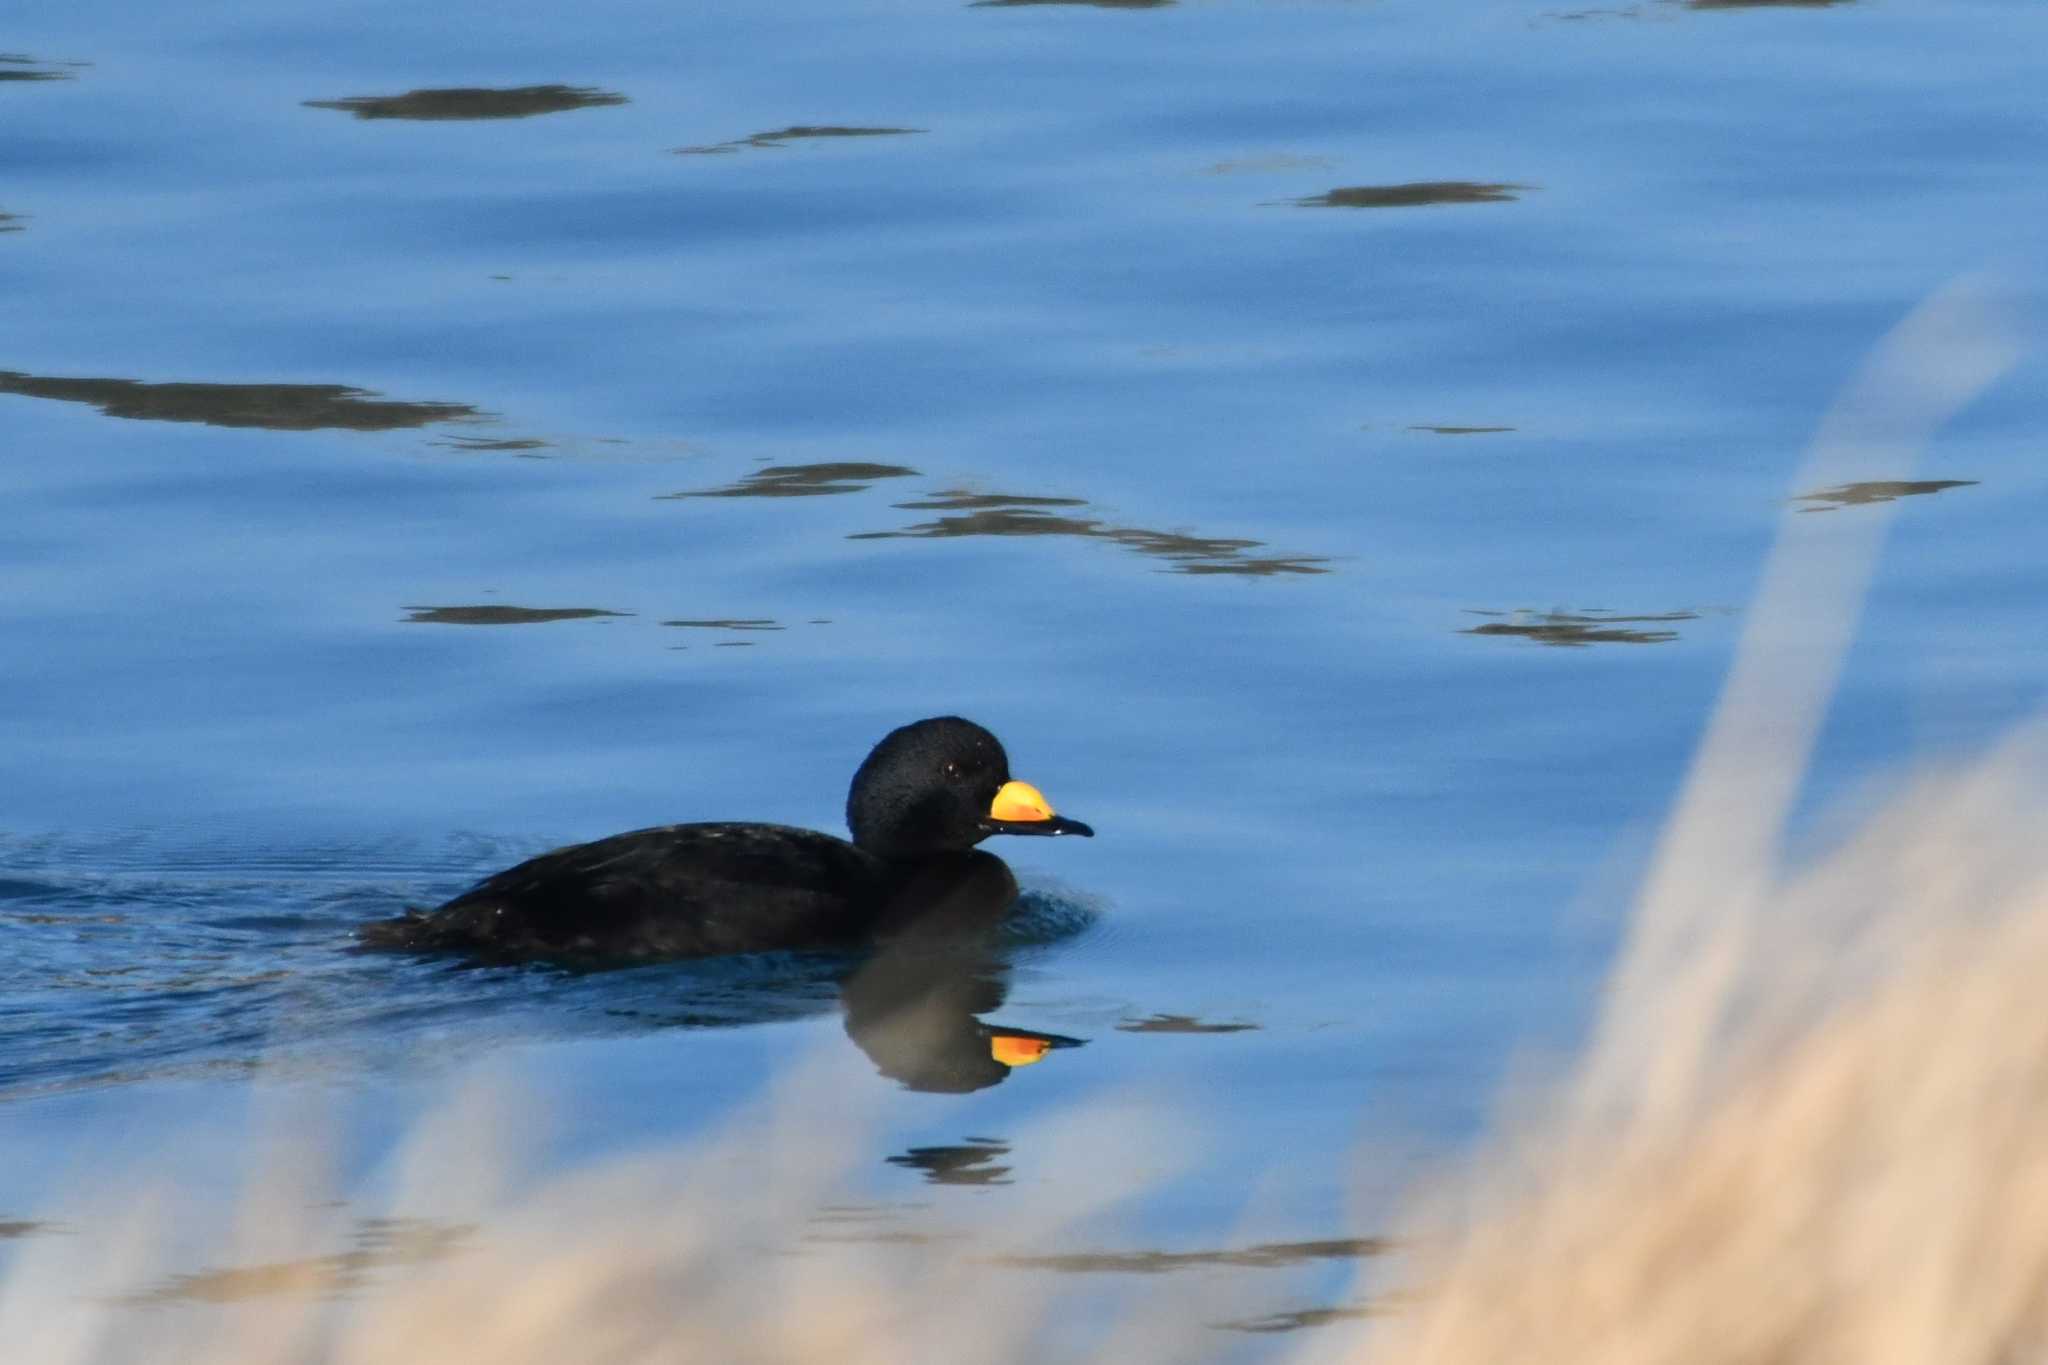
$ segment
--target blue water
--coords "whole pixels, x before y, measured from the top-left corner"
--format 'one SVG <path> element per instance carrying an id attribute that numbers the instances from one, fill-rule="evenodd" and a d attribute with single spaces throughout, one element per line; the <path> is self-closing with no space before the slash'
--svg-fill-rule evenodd
<path id="1" fill-rule="evenodd" d="M 1471 1135 L 1518 1052 L 1566 1047 L 1592 1000 L 1618 901 L 1704 722 L 1778 519 L 1799 447 L 1871 343 L 1957 271 L 2003 269 L 2021 306 L 2038 306 L 2048 13 L 2021 5 L 1354 3 L 660 5 L 602 0 L 559 13 L 462 4 L 216 9 L 86 2 L 12 17 L 0 42 L 0 858 L 0 1217 L 62 1218 L 61 1167 L 142 1159 L 134 1134 L 240 1107 L 255 1075 L 339 1091 L 391 1131 L 469 1065 L 506 1057 L 566 1100 L 564 1155 L 699 1131 L 797 1059 L 825 1051 L 877 1089 L 873 1176 L 883 1198 L 933 1194 L 914 1150 L 1002 1143 L 1035 1115 L 1142 1088 L 1184 1106 L 1207 1164 L 1147 1206 L 1145 1235 L 1171 1250 L 1226 1244 L 1253 1179 L 1305 1238 L 1365 1235 L 1342 1204 L 1360 1139 L 1393 1130 L 1439 1153 Z M 1023 775 L 1101 836 L 998 848 L 1060 928 L 1009 959 L 1000 1023 L 1084 1040 L 963 1099 L 905 1090 L 848 1041 L 831 966 L 471 971 L 351 953 L 350 929 L 555 844 L 671 820 L 752 817 L 836 830 L 853 766 L 890 727 L 945 711 L 989 724 Z M 1813 782 L 1819 797 L 1917 755 L 1981 742 L 2043 701 L 2043 372 L 2037 355 L 1937 439 L 1914 478 L 1948 485 L 1824 513 L 1898 518 Z M 1059 1182 L 1019 1146 L 1010 1180 Z"/>

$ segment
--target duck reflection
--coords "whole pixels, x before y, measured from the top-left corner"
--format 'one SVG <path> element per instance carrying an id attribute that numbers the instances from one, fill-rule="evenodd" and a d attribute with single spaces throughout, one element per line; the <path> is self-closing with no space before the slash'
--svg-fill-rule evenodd
<path id="1" fill-rule="evenodd" d="M 370 391 L 338 384 L 151 383 L 125 379 L 40 376 L 0 369 L 0 393 L 89 404 L 106 416 L 134 420 L 204 423 L 223 427 L 302 431 L 330 428 L 369 431 L 415 428 L 435 423 L 482 419 L 487 415 L 466 403 L 385 401 Z"/>
<path id="2" fill-rule="evenodd" d="M 15 232 L 23 230 L 22 215 L 0 211 L 0 232 Z"/>
<path id="3" fill-rule="evenodd" d="M 715 144 L 688 146 L 673 149 L 676 155 L 728 155 L 748 148 L 779 149 L 796 140 L 899 136 L 923 133 L 925 129 L 884 126 L 796 125 Z"/>
<path id="4" fill-rule="evenodd" d="M 561 84 L 544 84 L 510 88 L 459 87 L 419 89 L 392 96 L 355 96 L 337 99 L 301 101 L 304 107 L 336 110 L 351 113 L 360 120 L 386 119 L 436 121 L 512 119 L 587 108 L 628 104 L 628 97 L 613 92 Z"/>
<path id="5" fill-rule="evenodd" d="M 877 949 L 841 983 L 846 1034 L 886 1076 L 915 1091 L 965 1093 L 1002 1083 L 1017 1068 L 1041 1062 L 1054 1050 L 1080 1046 L 1083 1040 L 995 1023 L 982 1018 L 1005 1003 L 1010 966 L 998 945 L 1019 890 L 1009 867 L 994 854 L 973 849 L 927 862 L 885 911 Z"/>

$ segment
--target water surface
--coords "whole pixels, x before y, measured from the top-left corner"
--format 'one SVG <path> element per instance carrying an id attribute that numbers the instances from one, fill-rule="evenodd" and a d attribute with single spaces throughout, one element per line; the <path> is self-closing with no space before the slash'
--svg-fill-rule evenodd
<path id="1" fill-rule="evenodd" d="M 1773 526 L 1800 511 L 1897 521 L 1813 784 L 1820 800 L 1912 755 L 1981 741 L 2041 703 L 2041 363 L 2036 358 L 1940 437 L 1914 476 L 1806 490 L 1785 482 L 1830 395 L 1889 324 L 1955 272 L 2001 264 L 2036 302 L 2046 18 L 2014 5 L 1341 3 L 789 4 L 715 12 L 622 0 L 523 18 L 461 4 L 214 14 L 90 0 L 18 18 L 0 44 L 0 450 L 0 631 L 0 1150 L 0 1249 L 67 1227 L 79 1175 L 162 1159 L 140 1135 L 229 1122 L 269 1080 L 340 1100 L 365 1164 L 470 1066 L 509 1065 L 562 1114 L 562 1160 L 702 1130 L 799 1060 L 821 1056 L 871 1089 L 882 1116 L 863 1156 L 884 1224 L 921 1199 L 968 1228 L 1076 1174 L 1019 1137 L 1041 1113 L 1143 1091 L 1179 1104 L 1201 1177 L 1166 1185 L 1101 1245 L 1045 1247 L 1033 1272 L 1254 1277 L 1228 1351 L 1350 1320 L 1339 1289 L 1377 1227 L 1345 1201 L 1362 1137 L 1441 1154 L 1472 1133 L 1517 1050 L 1565 1046 L 1592 999 L 1617 899 L 1703 725 Z M 1101 837 L 1004 847 L 1043 922 L 958 988 L 949 1018 L 1075 1041 L 967 1091 L 920 1088 L 848 1037 L 847 963 L 686 964 L 613 973 L 462 967 L 352 952 L 351 930 L 552 845 L 671 820 L 755 818 L 837 830 L 852 769 L 890 727 L 951 711 L 995 728 L 1018 771 Z M 461 1255 L 463 1232 L 365 1226 L 336 1256 Z M 144 1297 L 240 1293 L 202 1264 Z M 200 1143 L 176 1160 L 198 1182 L 237 1149 Z"/>

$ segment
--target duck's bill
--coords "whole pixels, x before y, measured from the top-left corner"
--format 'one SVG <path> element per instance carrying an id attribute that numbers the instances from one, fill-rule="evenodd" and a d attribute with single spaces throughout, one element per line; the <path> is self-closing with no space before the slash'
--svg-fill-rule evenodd
<path id="1" fill-rule="evenodd" d="M 1092 838 L 1094 831 L 1084 823 L 1057 815 L 1042 793 L 1028 783 L 1013 780 L 1005 784 L 998 792 L 983 823 L 990 833 L 1029 835 L 1075 835 Z"/>

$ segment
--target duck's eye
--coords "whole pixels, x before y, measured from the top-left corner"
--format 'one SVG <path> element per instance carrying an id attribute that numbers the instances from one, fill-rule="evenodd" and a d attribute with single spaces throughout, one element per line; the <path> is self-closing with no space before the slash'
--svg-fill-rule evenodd
<path id="1" fill-rule="evenodd" d="M 943 768 L 944 775 L 950 778 L 956 778 L 960 776 L 961 769 L 960 764 L 956 761 L 948 761 Z"/>

